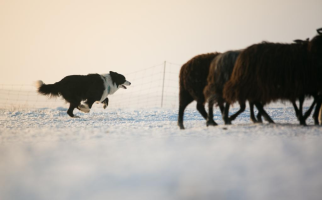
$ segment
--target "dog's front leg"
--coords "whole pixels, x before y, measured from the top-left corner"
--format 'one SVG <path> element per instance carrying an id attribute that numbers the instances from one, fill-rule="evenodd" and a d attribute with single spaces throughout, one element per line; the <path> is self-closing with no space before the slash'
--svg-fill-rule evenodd
<path id="1" fill-rule="evenodd" d="M 109 99 L 107 98 L 101 102 L 103 105 L 103 107 L 105 110 L 108 105 Z"/>

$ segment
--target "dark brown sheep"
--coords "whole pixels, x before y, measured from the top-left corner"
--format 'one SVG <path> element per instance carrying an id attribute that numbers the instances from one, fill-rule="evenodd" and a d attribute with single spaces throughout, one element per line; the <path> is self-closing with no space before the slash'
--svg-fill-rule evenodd
<path id="1" fill-rule="evenodd" d="M 269 117 L 263 108 L 259 103 L 266 104 L 279 100 L 283 101 L 287 100 L 294 102 L 299 98 L 304 96 L 318 94 L 322 88 L 322 29 L 318 30 L 319 35 L 315 36 L 311 41 L 300 43 L 285 44 L 265 42 L 253 45 L 245 49 L 238 57 L 230 79 L 225 86 L 223 96 L 229 103 L 233 103 L 237 101 L 244 102 L 247 100 L 254 102 L 257 107 L 264 117 Z"/>
<path id="2" fill-rule="evenodd" d="M 202 54 L 194 57 L 184 64 L 181 68 L 179 76 L 179 106 L 178 125 L 180 129 L 184 129 L 183 122 L 184 111 L 188 104 L 190 104 L 193 100 L 197 100 L 197 109 L 204 118 L 207 119 L 207 113 L 204 107 L 205 102 L 205 98 L 203 92 L 204 88 L 207 84 L 207 77 L 209 72 L 209 68 L 211 61 L 221 53 L 217 53 Z"/>
<path id="3" fill-rule="evenodd" d="M 246 106 L 243 102 L 240 105 L 240 109 L 236 113 L 229 117 L 228 115 L 229 111 L 230 104 L 223 99 L 223 90 L 225 83 L 229 80 L 233 70 L 236 60 L 238 56 L 242 50 L 237 50 L 233 51 L 228 51 L 219 55 L 215 58 L 213 60 L 210 66 L 209 73 L 207 81 L 208 83 L 204 90 L 204 94 L 206 99 L 208 103 L 209 109 L 207 122 L 207 126 L 210 125 L 218 125 L 213 119 L 213 105 L 216 104 L 219 106 L 225 124 L 229 124 L 241 113 L 245 110 Z M 254 123 L 261 122 L 260 112 L 258 115 L 259 120 L 256 119 L 254 113 L 254 107 L 252 103 L 250 103 L 250 107 L 251 119 Z"/>
<path id="4" fill-rule="evenodd" d="M 226 124 L 230 124 L 231 120 L 228 115 L 229 107 L 229 103 L 226 103 L 223 97 L 223 89 L 225 84 L 229 79 L 233 70 L 235 62 L 237 58 L 241 51 L 240 50 L 236 51 L 228 51 L 217 56 L 213 60 L 210 65 L 209 74 L 207 80 L 208 83 L 204 90 L 204 94 L 206 99 L 208 103 L 209 110 L 208 114 L 207 125 L 218 125 L 213 119 L 213 105 L 216 104 L 218 105 L 222 114 L 222 117 L 225 123 Z M 243 104 L 238 112 L 240 113 L 245 110 L 245 104 Z"/>

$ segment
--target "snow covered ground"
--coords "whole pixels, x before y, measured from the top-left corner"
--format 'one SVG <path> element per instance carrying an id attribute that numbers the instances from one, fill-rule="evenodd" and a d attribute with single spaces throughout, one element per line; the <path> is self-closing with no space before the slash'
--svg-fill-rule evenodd
<path id="1" fill-rule="evenodd" d="M 266 109 L 277 124 L 251 124 L 248 110 L 229 126 L 222 125 L 221 117 L 217 109 L 214 118 L 220 125 L 216 127 L 206 127 L 205 122 L 197 111 L 192 107 L 185 112 L 185 130 L 180 130 L 177 126 L 177 109 L 148 108 L 144 109 L 118 109 L 108 108 L 104 110 L 97 105 L 88 115 L 75 111 L 81 118 L 73 119 L 68 117 L 65 108 L 20 110 L 10 109 L 0 109 L 0 200 L 12 199 L 35 200 L 53 199 L 58 200 L 80 200 L 97 199 L 130 200 L 215 199 L 233 200 L 237 199 L 254 200 L 288 199 L 297 200 L 322 200 L 322 127 L 314 126 L 311 117 L 308 121 L 308 127 L 299 126 L 292 107 L 288 105 L 278 105 Z"/>

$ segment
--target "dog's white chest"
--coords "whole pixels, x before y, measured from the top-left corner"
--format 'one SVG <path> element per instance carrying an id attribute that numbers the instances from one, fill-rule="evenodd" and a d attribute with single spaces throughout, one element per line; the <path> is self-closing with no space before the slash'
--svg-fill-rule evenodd
<path id="1" fill-rule="evenodd" d="M 114 85 L 109 74 L 105 74 L 101 75 L 101 77 L 104 83 L 104 86 L 105 88 L 101 98 L 100 101 L 101 102 L 106 99 L 107 96 L 111 94 L 114 94 L 118 88 Z"/>

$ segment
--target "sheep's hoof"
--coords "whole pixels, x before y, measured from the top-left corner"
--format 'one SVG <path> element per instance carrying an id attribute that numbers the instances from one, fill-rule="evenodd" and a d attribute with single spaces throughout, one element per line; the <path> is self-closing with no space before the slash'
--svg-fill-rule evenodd
<path id="1" fill-rule="evenodd" d="M 212 126 L 217 126 L 218 125 L 215 121 L 211 120 L 208 120 L 206 124 L 207 126 L 211 125 Z"/>
<path id="2" fill-rule="evenodd" d="M 228 118 L 224 117 L 223 120 L 226 126 L 227 125 L 231 125 L 232 124 L 230 118 Z"/>
<path id="3" fill-rule="evenodd" d="M 182 131 L 183 130 L 185 129 L 183 125 L 183 123 L 178 123 L 178 125 Z"/>
<path id="4" fill-rule="evenodd" d="M 307 125 L 305 120 L 300 120 L 300 125 L 306 126 Z"/>

